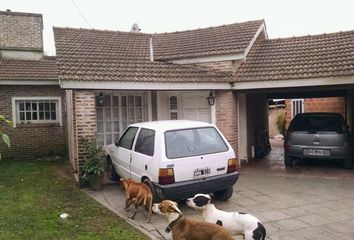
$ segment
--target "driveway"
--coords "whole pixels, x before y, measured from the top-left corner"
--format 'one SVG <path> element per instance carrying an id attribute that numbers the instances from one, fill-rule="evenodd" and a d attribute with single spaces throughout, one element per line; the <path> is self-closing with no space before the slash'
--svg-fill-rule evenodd
<path id="1" fill-rule="evenodd" d="M 288 240 L 307 239 L 353 239 L 354 231 L 354 171 L 341 169 L 333 166 L 317 167 L 305 167 L 300 165 L 291 170 L 287 170 L 282 166 L 281 156 L 273 152 L 268 156 L 272 156 L 273 161 L 263 160 L 258 164 L 254 163 L 248 164 L 240 169 L 240 177 L 234 188 L 234 196 L 227 202 L 218 201 L 214 202 L 218 208 L 228 211 L 239 211 L 251 213 L 259 218 L 264 224 L 268 232 L 268 239 L 284 239 Z M 123 192 L 115 182 L 105 186 L 103 190 L 96 192 L 83 190 L 89 195 L 113 211 L 153 239 L 171 239 L 171 235 L 164 232 L 168 222 L 157 215 L 153 215 L 151 224 L 145 224 L 146 215 L 142 207 L 138 212 L 134 220 L 129 219 L 124 209 L 125 200 Z M 198 214 L 181 202 L 180 207 L 186 217 L 202 220 Z M 235 239 L 244 239 L 239 236 Z"/>

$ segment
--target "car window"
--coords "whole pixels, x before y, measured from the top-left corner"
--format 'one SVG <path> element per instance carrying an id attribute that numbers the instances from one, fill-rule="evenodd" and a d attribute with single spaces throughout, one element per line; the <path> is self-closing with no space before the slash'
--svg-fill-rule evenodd
<path id="1" fill-rule="evenodd" d="M 133 142 L 138 129 L 137 127 L 131 127 L 129 128 L 128 128 L 120 139 L 119 142 L 119 146 L 127 149 L 130 150 L 132 149 Z"/>
<path id="2" fill-rule="evenodd" d="M 291 124 L 290 123 L 289 130 L 291 132 L 298 132 L 296 131 L 303 132 L 311 133 L 326 132 L 330 132 L 343 133 L 345 130 L 345 126 L 343 122 L 342 122 L 340 118 L 336 117 L 310 116 L 312 117 L 301 117 L 295 118 Z"/>
<path id="3" fill-rule="evenodd" d="M 228 147 L 216 129 L 212 127 L 207 127 L 203 128 L 199 128 L 179 130 L 169 131 L 165 133 L 166 155 L 169 159 L 174 158 L 188 157 L 208 154 L 227 151 Z"/>
<path id="4" fill-rule="evenodd" d="M 155 136 L 155 132 L 154 130 L 146 129 L 142 128 L 139 133 L 136 144 L 135 145 L 135 151 L 149 156 L 153 156 L 154 154 L 154 148 Z"/>

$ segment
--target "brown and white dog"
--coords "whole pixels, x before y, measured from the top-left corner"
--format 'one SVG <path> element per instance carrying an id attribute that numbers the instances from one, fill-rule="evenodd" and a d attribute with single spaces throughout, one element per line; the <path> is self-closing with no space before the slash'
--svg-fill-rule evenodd
<path id="1" fill-rule="evenodd" d="M 149 187 L 145 184 L 136 182 L 130 179 L 128 179 L 120 178 L 120 182 L 121 186 L 125 191 L 126 200 L 125 209 L 127 212 L 129 209 L 130 205 L 134 202 L 135 207 L 134 212 L 130 217 L 130 218 L 134 218 L 137 212 L 138 207 L 144 204 L 145 208 L 148 213 L 148 216 L 146 221 L 147 223 L 151 222 L 152 209 L 153 195 Z"/>
<path id="2" fill-rule="evenodd" d="M 224 227 L 233 235 L 244 234 L 246 240 L 264 240 L 266 237 L 266 230 L 263 225 L 258 218 L 252 215 L 240 212 L 227 212 L 220 210 L 215 207 L 211 198 L 208 194 L 196 194 L 193 198 L 189 198 L 186 202 L 188 206 L 195 209 L 199 211 L 206 222 L 215 223 L 220 225 Z"/>
<path id="3" fill-rule="evenodd" d="M 189 219 L 185 218 L 182 213 L 179 209 L 177 203 L 173 201 L 168 200 L 164 200 L 158 204 L 153 204 L 152 208 L 153 212 L 163 216 L 166 218 L 169 224 L 165 231 L 169 233 L 172 229 L 172 236 L 173 240 L 231 240 L 233 239 L 226 229 L 216 224 L 206 222 L 202 222 Z"/>

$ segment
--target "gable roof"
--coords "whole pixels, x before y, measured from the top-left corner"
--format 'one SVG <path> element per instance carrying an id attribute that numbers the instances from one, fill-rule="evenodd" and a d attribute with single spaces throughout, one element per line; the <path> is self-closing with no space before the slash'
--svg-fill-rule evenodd
<path id="1" fill-rule="evenodd" d="M 14 80 L 19 81 L 25 80 L 26 81 L 30 80 L 31 81 L 58 80 L 58 75 L 56 61 L 54 57 L 43 57 L 40 61 L 30 60 L 0 60 L 0 81 L 4 81 L 8 80 L 10 81 Z"/>
<path id="2" fill-rule="evenodd" d="M 281 80 L 303 79 L 314 78 L 349 76 L 354 76 L 354 31 L 341 32 L 326 34 L 277 39 L 264 40 L 256 42 L 247 57 L 246 61 L 243 62 L 238 70 L 236 77 L 237 82 Z"/>
<path id="3" fill-rule="evenodd" d="M 255 36 L 258 30 L 264 22 L 263 20 L 255 20 L 246 22 L 199 29 L 169 33 L 159 34 L 153 34 L 154 58 L 157 60 L 164 60 L 201 57 L 230 54 L 243 54 Z"/>
<path id="4" fill-rule="evenodd" d="M 211 72 L 205 69 L 153 61 L 150 60 L 150 34 L 126 32 L 65 28 L 58 28 L 54 27 L 54 33 L 59 71 L 59 77 L 61 81 L 99 81 L 140 82 L 205 82 L 209 83 L 216 82 L 221 82 L 225 83 L 233 81 L 229 73 Z"/>

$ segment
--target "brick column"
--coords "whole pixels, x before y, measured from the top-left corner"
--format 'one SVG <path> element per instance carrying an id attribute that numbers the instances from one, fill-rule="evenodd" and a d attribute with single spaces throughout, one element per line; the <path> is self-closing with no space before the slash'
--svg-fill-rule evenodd
<path id="1" fill-rule="evenodd" d="M 72 122 L 75 124 L 75 139 L 76 147 L 75 145 L 77 156 L 78 168 L 81 169 L 83 162 L 83 147 L 81 143 L 80 139 L 84 137 L 87 138 L 92 138 L 96 136 L 96 118 L 95 99 L 95 95 L 94 91 L 86 90 L 75 90 L 74 99 L 75 109 L 74 116 L 76 120 Z"/>
<path id="2" fill-rule="evenodd" d="M 237 100 L 236 96 L 232 90 L 226 90 L 224 91 L 216 91 L 216 101 L 215 105 L 216 111 L 216 124 L 217 126 L 227 139 L 233 148 L 238 158 L 238 127 L 237 104 Z"/>

